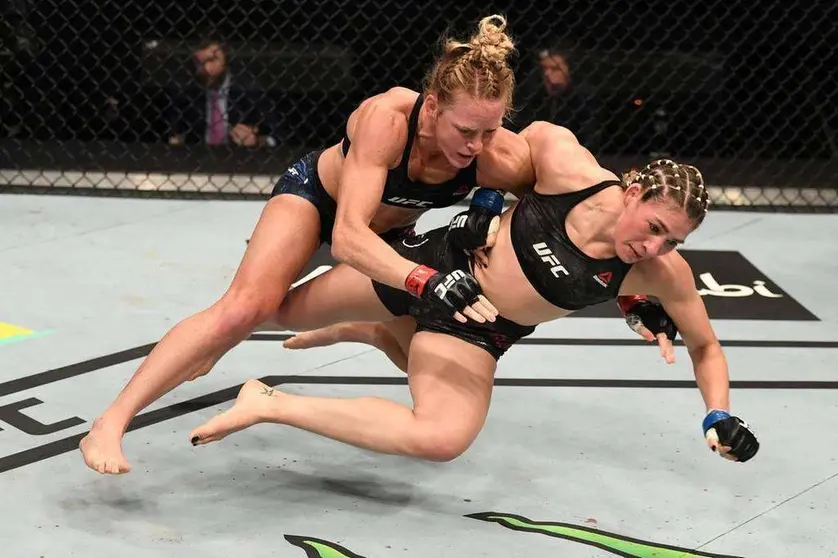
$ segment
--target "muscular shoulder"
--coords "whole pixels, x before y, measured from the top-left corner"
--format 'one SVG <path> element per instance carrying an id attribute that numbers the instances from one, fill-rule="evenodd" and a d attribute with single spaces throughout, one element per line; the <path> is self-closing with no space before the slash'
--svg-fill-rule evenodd
<path id="1" fill-rule="evenodd" d="M 575 135 L 568 129 L 548 122 L 536 121 L 520 132 L 530 146 L 533 167 L 536 173 L 536 190 L 543 193 L 560 193 L 578 190 L 606 180 L 617 180 L 616 174 L 601 167 L 589 150 L 580 144 Z"/>
<path id="2" fill-rule="evenodd" d="M 352 149 L 367 154 L 374 152 L 378 159 L 382 158 L 391 166 L 397 164 L 407 140 L 409 113 L 417 97 L 417 93 L 405 88 L 397 87 L 364 100 L 350 116 L 347 125 L 347 134 L 351 142 Z"/>
<path id="3" fill-rule="evenodd" d="M 535 180 L 535 175 L 530 154 L 530 149 L 525 139 L 521 136 L 505 128 L 499 128 L 495 133 L 491 141 L 477 157 L 478 182 L 481 186 L 510 191 L 519 197 L 532 187 Z"/>
<path id="4" fill-rule="evenodd" d="M 530 147 L 534 161 L 541 164 L 550 154 L 572 155 L 572 161 L 578 161 L 582 158 L 593 160 L 592 154 L 578 142 L 576 137 L 569 129 L 544 121 L 534 121 L 520 132 L 520 136 L 526 140 Z"/>

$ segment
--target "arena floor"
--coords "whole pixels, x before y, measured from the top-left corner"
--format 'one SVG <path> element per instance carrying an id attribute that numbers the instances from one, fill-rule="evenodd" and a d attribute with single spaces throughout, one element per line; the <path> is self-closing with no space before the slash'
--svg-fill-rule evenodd
<path id="1" fill-rule="evenodd" d="M 485 430 L 466 454 L 452 463 L 430 463 L 373 454 L 285 427 L 261 425 L 205 447 L 190 446 L 189 431 L 230 405 L 241 383 L 253 377 L 295 392 L 343 396 L 374 394 L 409 402 L 404 376 L 374 349 L 353 344 L 293 352 L 281 348 L 282 334 L 258 333 L 227 355 L 210 375 L 176 389 L 137 418 L 123 444 L 134 471 L 127 475 L 103 477 L 86 468 L 76 446 L 94 419 L 116 395 L 157 340 L 179 320 L 211 303 L 228 285 L 263 203 L 244 201 L 181 201 L 12 195 L 0 201 L 3 303 L 0 307 L 0 487 L 3 496 L 0 529 L 4 558 L 195 556 L 301 557 L 643 557 L 739 556 L 751 558 L 834 556 L 838 547 L 838 451 L 836 359 L 838 355 L 838 302 L 833 294 L 838 274 L 838 216 L 716 212 L 689 241 L 683 252 L 692 263 L 731 366 L 733 411 L 753 425 L 762 445 L 760 454 L 746 465 L 726 462 L 706 449 L 700 431 L 703 407 L 684 347 L 678 347 L 676 365 L 665 365 L 655 348 L 641 344 L 609 307 L 543 326 L 501 360 L 493 404 Z M 421 221 L 422 229 L 446 223 L 455 210 L 437 212 Z"/>

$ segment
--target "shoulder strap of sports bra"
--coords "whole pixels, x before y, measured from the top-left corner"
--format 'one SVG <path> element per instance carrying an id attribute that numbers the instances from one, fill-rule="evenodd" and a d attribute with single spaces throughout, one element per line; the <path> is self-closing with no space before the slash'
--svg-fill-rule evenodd
<path id="1" fill-rule="evenodd" d="M 419 114 L 424 100 L 423 96 L 420 92 L 413 107 L 409 118 L 408 125 L 407 139 L 399 167 L 403 168 L 406 176 L 411 151 L 418 125 Z"/>
<path id="2" fill-rule="evenodd" d="M 407 164 L 412 147 L 413 142 L 418 123 L 419 112 L 423 103 L 423 95 L 420 93 L 412 109 L 408 125 L 408 135 L 404 151 L 402 157 L 402 164 Z M 341 144 L 343 154 L 346 156 L 351 145 L 351 141 L 348 135 L 348 132 L 345 127 Z"/>
<path id="3" fill-rule="evenodd" d="M 348 136 L 348 132 L 345 128 L 344 131 L 343 138 L 341 143 L 342 151 L 345 158 L 348 153 L 349 149 L 351 145 L 351 141 Z"/>
<path id="4" fill-rule="evenodd" d="M 609 187 L 614 186 L 620 186 L 623 184 L 617 180 L 607 180 L 586 188 L 581 191 L 586 194 L 583 199 L 590 197 L 599 192 Z"/>
<path id="5" fill-rule="evenodd" d="M 550 198 L 555 198 L 572 199 L 574 205 L 592 196 L 609 187 L 622 185 L 621 181 L 613 180 L 607 180 L 591 186 L 575 191 L 556 194 L 537 194 L 540 196 Z"/>

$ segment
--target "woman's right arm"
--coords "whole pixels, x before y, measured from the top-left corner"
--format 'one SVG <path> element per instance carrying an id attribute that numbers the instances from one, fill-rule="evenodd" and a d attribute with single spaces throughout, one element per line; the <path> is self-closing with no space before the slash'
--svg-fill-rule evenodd
<path id="1" fill-rule="evenodd" d="M 388 171 L 399 159 L 407 140 L 407 123 L 404 115 L 383 98 L 375 100 L 362 107 L 357 114 L 351 147 L 343 163 L 338 192 L 337 213 L 332 238 L 332 254 L 336 259 L 353 267 L 373 280 L 408 292 L 414 296 L 444 307 L 460 321 L 465 322 L 465 316 L 480 322 L 487 320 L 493 321 L 498 312 L 480 293 L 479 285 L 466 269 L 443 273 L 402 257 L 369 226 L 380 204 Z"/>
<path id="2" fill-rule="evenodd" d="M 372 101 L 361 107 L 357 113 L 351 147 L 343 163 L 339 184 L 337 210 L 332 239 L 332 253 L 335 258 L 353 267 L 374 280 L 403 290 L 405 279 L 417 264 L 401 256 L 374 232 L 369 226 L 380 204 L 388 171 L 398 160 L 404 148 L 407 136 L 407 125 L 405 116 L 383 99 Z"/>

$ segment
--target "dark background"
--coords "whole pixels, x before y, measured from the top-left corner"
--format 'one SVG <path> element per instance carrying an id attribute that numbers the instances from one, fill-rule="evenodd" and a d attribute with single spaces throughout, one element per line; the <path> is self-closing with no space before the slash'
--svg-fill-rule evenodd
<path id="1" fill-rule="evenodd" d="M 554 2 L 431 2 L 424 0 L 297 1 L 241 0 L 234 3 L 109 0 L 2 0 L 0 34 L 0 168 L 230 172 L 243 174 L 283 171 L 292 156 L 338 141 L 347 115 L 362 98 L 399 84 L 417 89 L 436 52 L 436 40 L 447 28 L 466 40 L 481 17 L 498 12 L 506 14 L 519 50 L 515 65 L 519 87 L 511 128 L 518 129 L 543 109 L 546 102 L 539 86 L 537 52 L 555 46 L 568 51 L 575 93 L 567 125 L 573 129 L 592 123 L 598 133 L 588 146 L 608 164 L 634 163 L 661 154 L 707 163 L 713 184 L 838 186 L 834 131 L 838 127 L 836 61 L 838 8 L 833 0 L 816 0 L 809 3 L 695 1 L 679 0 L 640 2 L 601 0 Z M 277 148 L 231 149 L 168 146 L 162 84 L 188 73 L 189 51 L 211 28 L 232 50 L 231 66 L 255 73 L 280 125 L 280 144 Z"/>

